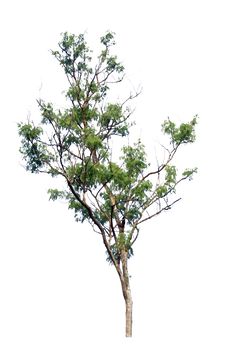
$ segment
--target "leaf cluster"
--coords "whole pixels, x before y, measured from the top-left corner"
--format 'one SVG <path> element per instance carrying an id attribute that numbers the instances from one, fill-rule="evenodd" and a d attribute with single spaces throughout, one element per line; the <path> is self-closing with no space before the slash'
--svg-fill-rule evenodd
<path id="1" fill-rule="evenodd" d="M 163 132 L 168 135 L 169 135 L 171 143 L 175 145 L 179 145 L 185 143 L 192 143 L 194 142 L 196 138 L 195 133 L 195 127 L 197 123 L 197 116 L 193 116 L 195 117 L 188 123 L 183 123 L 178 127 L 177 128 L 176 124 L 169 119 L 164 121 L 162 125 Z"/>

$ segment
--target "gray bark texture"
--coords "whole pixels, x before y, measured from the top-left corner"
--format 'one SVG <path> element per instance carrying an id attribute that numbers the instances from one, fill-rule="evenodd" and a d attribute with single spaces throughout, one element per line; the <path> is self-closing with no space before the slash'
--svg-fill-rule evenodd
<path id="1" fill-rule="evenodd" d="M 125 300 L 126 312 L 125 311 L 126 318 L 126 322 L 125 333 L 126 337 L 132 337 L 132 314 L 133 304 L 130 286 L 128 268 L 127 264 L 128 260 L 128 257 L 127 252 L 123 251 L 121 257 L 122 269 L 123 273 L 121 281 L 122 288 L 124 300 Z"/>

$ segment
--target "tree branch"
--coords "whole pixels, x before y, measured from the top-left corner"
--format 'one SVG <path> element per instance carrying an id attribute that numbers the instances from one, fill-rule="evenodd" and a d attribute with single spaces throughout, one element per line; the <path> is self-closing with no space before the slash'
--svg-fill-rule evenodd
<path id="1" fill-rule="evenodd" d="M 160 209 L 160 210 L 153 214 L 139 221 L 138 221 L 137 225 L 143 223 L 143 222 L 148 220 L 159 214 L 163 211 L 165 210 L 169 210 L 174 204 L 181 200 L 181 198 L 178 198 L 178 199 L 164 207 Z"/>
<path id="2" fill-rule="evenodd" d="M 73 186 L 68 178 L 67 179 L 67 183 L 70 190 L 75 197 L 87 211 L 89 215 L 89 216 L 95 225 L 97 226 L 101 233 L 103 240 L 104 244 L 111 259 L 118 273 L 120 278 L 124 277 L 123 276 L 121 272 L 120 268 L 112 252 L 108 242 L 105 235 L 103 226 L 102 225 L 95 217 L 93 212 L 89 205 L 82 200 L 84 199 L 81 199 L 79 194 L 74 190 Z"/>

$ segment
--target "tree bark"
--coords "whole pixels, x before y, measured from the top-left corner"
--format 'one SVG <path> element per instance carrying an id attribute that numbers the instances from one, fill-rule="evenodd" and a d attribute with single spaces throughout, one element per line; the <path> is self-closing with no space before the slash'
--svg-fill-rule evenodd
<path id="1" fill-rule="evenodd" d="M 125 329 L 125 333 L 126 337 L 132 337 L 132 314 L 133 304 L 130 286 L 128 268 L 127 261 L 128 263 L 128 256 L 126 251 L 125 251 L 121 253 L 121 259 L 123 275 L 122 276 L 121 283 L 122 287 L 123 295 L 125 302 L 126 311 L 125 314 L 125 325 L 126 323 Z"/>
<path id="2" fill-rule="evenodd" d="M 126 309 L 126 337 L 132 337 L 132 309 L 133 305 L 131 293 L 130 289 L 129 287 L 126 291 L 127 296 L 126 297 L 125 301 Z"/>

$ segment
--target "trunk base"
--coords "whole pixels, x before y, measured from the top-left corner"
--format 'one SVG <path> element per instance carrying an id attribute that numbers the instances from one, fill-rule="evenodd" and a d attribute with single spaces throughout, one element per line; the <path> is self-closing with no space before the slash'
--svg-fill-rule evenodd
<path id="1" fill-rule="evenodd" d="M 126 337 L 132 337 L 132 312 L 133 304 L 130 290 L 129 288 L 126 292 L 126 297 L 125 301 L 126 309 Z"/>

